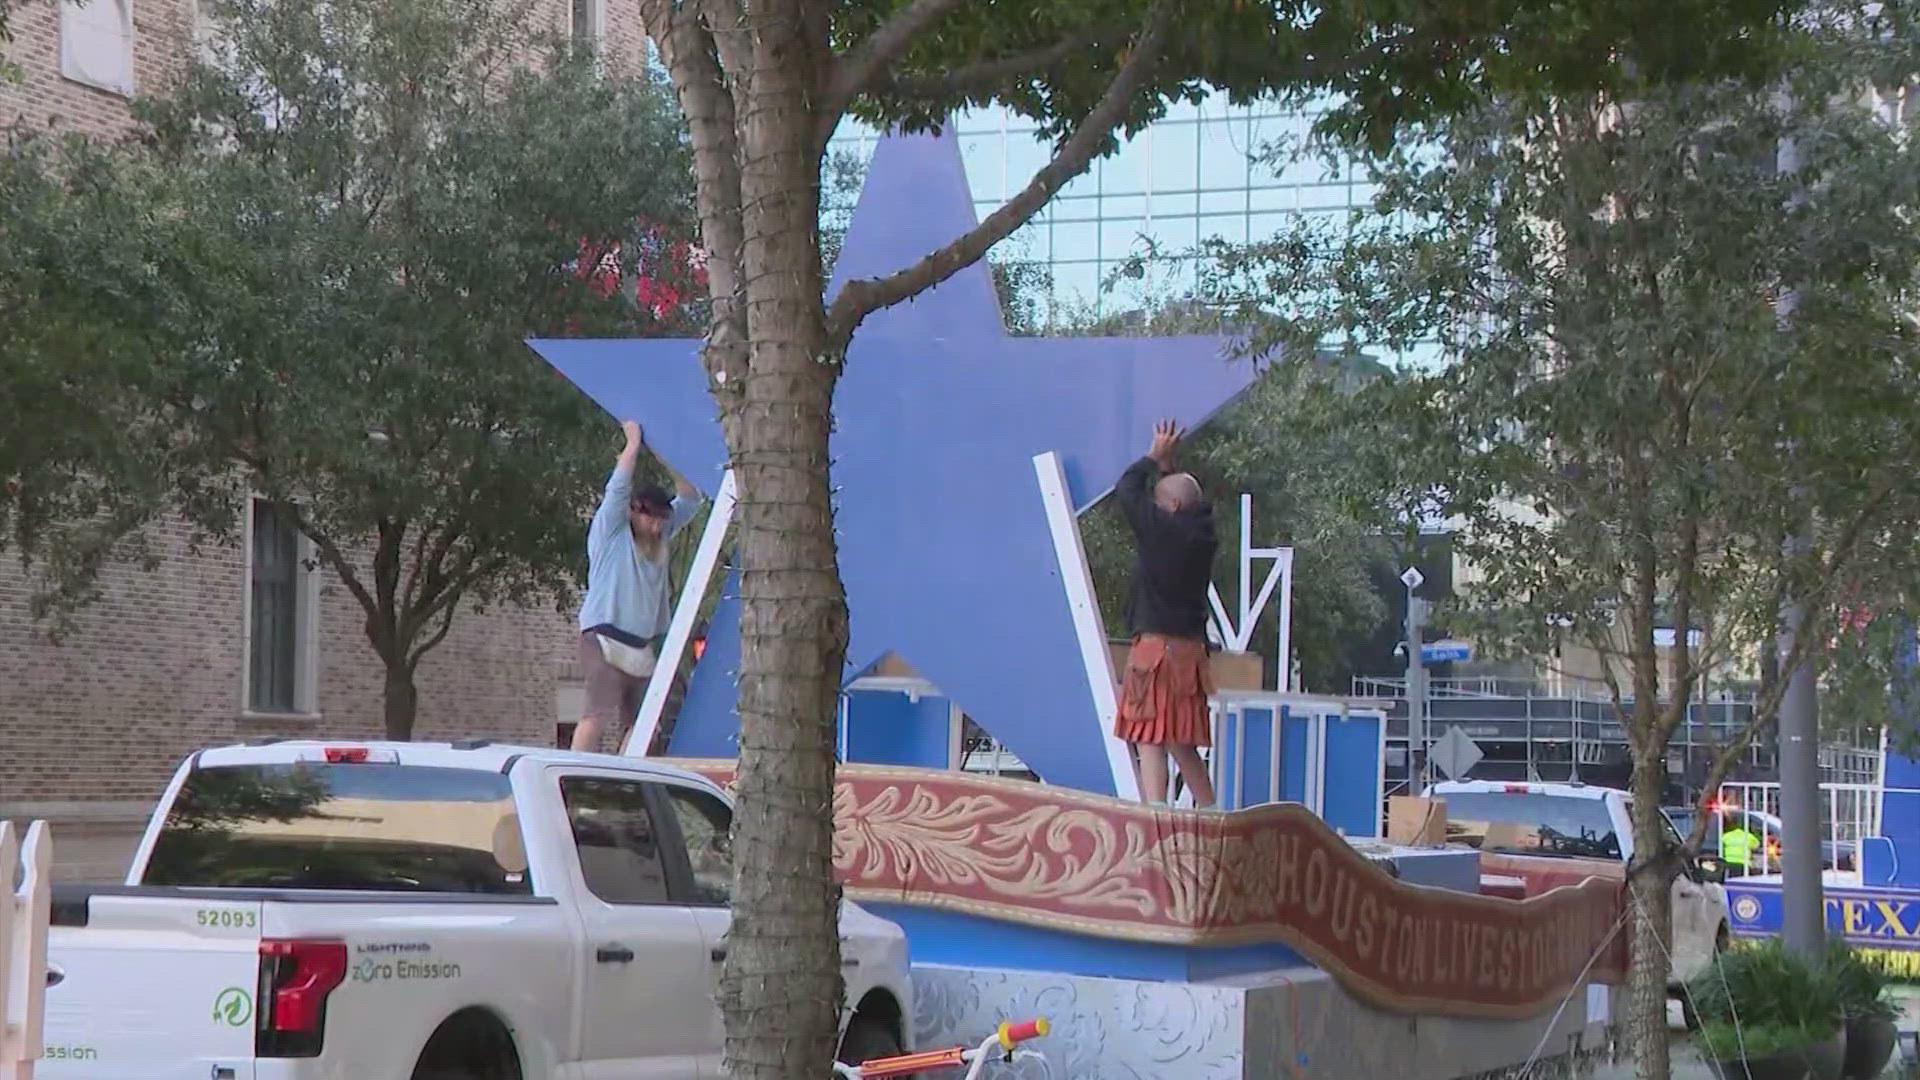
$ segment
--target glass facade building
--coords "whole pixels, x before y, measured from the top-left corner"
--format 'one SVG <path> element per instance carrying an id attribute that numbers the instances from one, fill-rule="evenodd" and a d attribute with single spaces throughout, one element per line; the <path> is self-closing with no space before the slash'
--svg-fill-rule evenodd
<path id="1" fill-rule="evenodd" d="M 1051 271 L 1054 303 L 1093 313 L 1136 308 L 1144 298 L 1179 298 L 1191 294 L 1195 264 L 1185 256 L 1197 243 L 1216 238 L 1238 243 L 1266 238 L 1283 228 L 1293 214 L 1344 217 L 1374 195 L 1361 170 L 1330 163 L 1318 154 L 1299 153 L 1318 113 L 1270 103 L 1233 107 L 1222 99 L 1172 105 L 1167 115 L 1071 182 L 1029 224 L 992 252 L 995 262 L 1042 264 Z M 1051 144 L 1036 137 L 1032 123 L 996 107 L 961 114 L 956 125 L 977 211 L 983 217 L 1019 189 L 1051 158 Z M 849 123 L 837 135 L 835 148 L 863 163 L 870 158 L 876 133 Z M 1146 278 L 1102 287 L 1128 259 L 1151 253 Z"/>
<path id="2" fill-rule="evenodd" d="M 989 254 L 995 264 L 1040 266 L 1048 273 L 1025 281 L 1051 283 L 1035 314 L 1042 323 L 1083 323 L 1090 317 L 1142 310 L 1193 296 L 1199 267 L 1193 250 L 1208 239 L 1242 243 L 1272 238 L 1298 216 L 1321 217 L 1336 226 L 1371 204 L 1377 191 L 1364 164 L 1307 145 L 1312 127 L 1326 109 L 1264 101 L 1235 107 L 1221 97 L 1172 104 L 1166 115 L 1074 179 L 1027 224 Z M 996 106 L 962 113 L 955 124 L 978 217 L 985 217 L 1021 188 L 1051 158 L 1052 144 L 1036 135 L 1034 124 Z M 829 151 L 844 167 L 822 196 L 825 223 L 844 227 L 859 191 L 848 172 L 863 173 L 879 133 L 849 121 L 838 132 Z M 1367 346 L 1365 352 L 1390 365 L 1432 366 L 1443 361 L 1438 343 L 1424 342 L 1402 352 Z M 1115 274 L 1134 259 L 1142 272 L 1136 279 Z"/>

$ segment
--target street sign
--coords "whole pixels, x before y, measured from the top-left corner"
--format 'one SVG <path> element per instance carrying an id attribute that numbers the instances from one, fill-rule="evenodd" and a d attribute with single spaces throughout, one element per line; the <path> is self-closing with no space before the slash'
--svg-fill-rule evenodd
<path id="1" fill-rule="evenodd" d="M 1446 639 L 1422 645 L 1422 661 L 1427 664 L 1462 662 L 1471 660 L 1472 650 L 1469 643 L 1456 640 Z"/>
<path id="2" fill-rule="evenodd" d="M 1409 590 L 1417 589 L 1425 580 L 1424 576 L 1417 567 L 1409 567 L 1400 575 L 1400 579 Z"/>
<path id="3" fill-rule="evenodd" d="M 1443 772 L 1449 779 L 1458 780 L 1464 779 L 1473 766 L 1483 759 L 1484 755 L 1480 747 L 1458 727 L 1453 727 L 1431 747 L 1428 761 Z"/>

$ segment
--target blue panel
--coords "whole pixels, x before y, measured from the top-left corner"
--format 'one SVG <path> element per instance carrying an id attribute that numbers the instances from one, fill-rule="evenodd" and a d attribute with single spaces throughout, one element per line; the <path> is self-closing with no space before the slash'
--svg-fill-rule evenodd
<path id="1" fill-rule="evenodd" d="M 1881 831 L 1889 844 L 1863 853 L 1863 872 L 1871 873 L 1875 879 L 1907 888 L 1920 888 L 1920 761 L 1890 750 L 1885 754 Z M 1894 704 L 1898 713 L 1911 713 L 1916 704 L 1916 639 L 1908 622 L 1896 661 L 1896 675 L 1894 681 Z"/>
<path id="2" fill-rule="evenodd" d="M 1830 933 L 1856 945 L 1885 949 L 1920 950 L 1920 891 L 1897 889 L 1827 889 L 1824 898 L 1826 924 Z M 1727 882 L 1730 930 L 1742 936 L 1769 936 L 1779 933 L 1782 923 L 1781 885 L 1777 879 L 1734 879 Z"/>
<path id="3" fill-rule="evenodd" d="M 1271 802 L 1271 786 L 1270 767 L 1272 759 L 1273 710 L 1248 707 L 1243 712 L 1245 743 L 1245 753 L 1234 761 L 1235 774 L 1240 780 L 1238 808 Z"/>
<path id="4" fill-rule="evenodd" d="M 1309 717 L 1295 714 L 1288 708 L 1281 707 L 1281 801 L 1305 802 L 1309 742 L 1311 721 Z"/>
<path id="5" fill-rule="evenodd" d="M 737 756 L 739 724 L 736 711 L 737 693 L 736 676 L 740 666 L 741 646 L 738 632 L 715 632 L 710 628 L 703 657 L 694 668 L 669 742 L 669 754 L 682 757 L 731 758 Z M 723 583 L 721 596 L 709 624 L 715 628 L 737 626 L 739 611 L 739 570 L 730 569 Z"/>
<path id="6" fill-rule="evenodd" d="M 1255 377 L 1252 364 L 1230 359 L 1226 341 L 1215 337 L 1076 339 L 1006 337 L 987 265 L 978 262 L 917 299 L 873 314 L 855 338 L 835 399 L 834 472 L 842 570 L 851 614 L 850 675 L 894 650 L 1050 783 L 1104 793 L 1113 791 L 1103 729 L 1092 702 L 1031 458 L 1048 450 L 1062 454 L 1073 499 L 1083 508 L 1105 492 L 1145 447 L 1153 420 L 1169 416 L 1190 427 L 1213 413 Z M 695 340 L 533 342 L 535 348 L 615 415 L 638 418 L 658 451 L 710 489 L 724 456 Z M 974 212 L 956 139 L 950 128 L 941 134 L 882 139 L 836 270 L 841 275 L 891 273 L 943 245 L 974 224 Z M 696 729 L 734 724 L 733 707 L 699 677 L 681 716 Z M 738 608 L 722 608 L 713 619 L 709 645 L 738 632 Z"/>
<path id="7" fill-rule="evenodd" d="M 1893 884 L 1898 873 L 1898 863 L 1897 852 L 1891 841 L 1884 837 L 1865 837 L 1859 843 L 1859 862 L 1863 884 L 1869 886 L 1884 886 Z"/>
<path id="8" fill-rule="evenodd" d="M 847 693 L 845 761 L 942 769 L 949 768 L 951 708 L 947 699 L 928 696 L 915 701 L 906 693 L 856 690 Z"/>
<path id="9" fill-rule="evenodd" d="M 862 901 L 860 906 L 903 927 L 913 962 L 1160 981 L 1195 981 L 1297 966 L 1306 963 L 1297 953 L 1280 944 L 1209 948 L 1118 941 L 1021 925 L 958 913 L 901 904 Z"/>
<path id="10" fill-rule="evenodd" d="M 1345 718 L 1329 717 L 1325 730 L 1325 775 L 1322 786 L 1323 818 L 1330 827 L 1343 830 L 1350 836 L 1381 836 L 1380 817 L 1382 809 L 1377 786 L 1381 774 L 1379 717 L 1363 714 Z"/>

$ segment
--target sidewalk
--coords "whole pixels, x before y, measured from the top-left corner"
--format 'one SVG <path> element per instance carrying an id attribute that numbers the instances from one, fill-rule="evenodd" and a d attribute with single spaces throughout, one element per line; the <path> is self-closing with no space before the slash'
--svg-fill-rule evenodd
<path id="1" fill-rule="evenodd" d="M 1719 1080 L 1713 1070 L 1696 1055 L 1688 1042 L 1677 1034 L 1671 1052 L 1672 1080 Z M 1593 1073 L 1592 1080 L 1631 1080 L 1634 1076 L 1634 1064 L 1624 1059 L 1620 1064 L 1601 1067 Z"/>

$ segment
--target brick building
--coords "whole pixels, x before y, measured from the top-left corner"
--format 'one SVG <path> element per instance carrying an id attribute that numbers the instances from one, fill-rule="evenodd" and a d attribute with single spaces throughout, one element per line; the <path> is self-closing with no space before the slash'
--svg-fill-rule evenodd
<path id="1" fill-rule="evenodd" d="M 54 823 L 60 875 L 111 880 L 120 874 L 147 814 L 177 761 L 198 747 L 266 736 L 368 737 L 381 733 L 383 668 L 362 634 L 362 609 L 328 570 L 307 571 L 298 558 L 302 541 L 268 512 L 250 513 L 240 544 L 195 547 L 184 523 L 165 523 L 152 532 L 159 567 L 110 566 L 101 577 L 102 600 L 80 614 L 71 632 L 54 642 L 28 612 L 32 583 L 13 558 L 0 558 L 0 819 L 46 818 Z M 164 86 L 194 42 L 198 18 L 194 0 L 27 0 L 9 13 L 15 39 L 8 55 L 24 75 L 18 82 L 0 81 L 0 125 L 113 136 L 129 129 L 129 99 Z M 419 669 L 418 737 L 479 736 L 547 744 L 579 712 L 571 613 L 498 607 L 483 614 L 466 611 Z M 544 25 L 601 40 L 604 52 L 637 62 L 644 56 L 638 0 L 538 0 L 534 17 Z"/>

